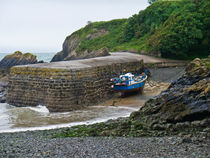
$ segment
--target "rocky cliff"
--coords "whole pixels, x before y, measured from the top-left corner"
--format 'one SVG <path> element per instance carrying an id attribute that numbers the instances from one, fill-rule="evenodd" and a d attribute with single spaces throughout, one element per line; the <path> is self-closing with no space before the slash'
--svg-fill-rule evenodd
<path id="1" fill-rule="evenodd" d="M 159 95 L 154 98 L 150 99 L 138 112 L 133 113 L 131 118 L 135 120 L 140 118 L 140 116 L 144 116 L 145 120 L 143 122 L 151 127 L 155 129 L 162 128 L 166 128 L 175 124 L 179 126 L 186 127 L 190 126 L 190 124 L 194 122 L 197 126 L 204 127 L 208 125 L 209 127 L 210 119 L 210 58 L 201 60 L 197 58 L 190 63 L 186 68 L 184 75 L 176 81 L 172 83 L 166 91 L 164 91 Z"/>
<path id="2" fill-rule="evenodd" d="M 23 54 L 22 52 L 18 51 L 17 51 L 13 53 L 13 54 L 5 56 L 0 62 L 0 103 L 2 103 L 6 102 L 7 91 L 7 87 L 9 78 L 10 68 L 14 66 L 19 65 L 33 64 L 37 63 L 37 61 L 36 56 L 30 53 L 27 53 Z"/>
<path id="3" fill-rule="evenodd" d="M 52 62 L 59 61 L 63 61 L 79 59 L 92 58 L 94 57 L 105 56 L 109 55 L 109 52 L 107 48 L 103 48 L 96 50 L 93 49 L 89 50 L 88 49 L 82 50 L 83 49 L 78 50 L 78 48 L 81 42 L 82 42 L 81 37 L 79 34 L 75 33 L 70 36 L 66 38 L 63 44 L 63 50 L 55 55 L 51 61 Z M 103 29 L 94 29 L 94 33 L 91 33 L 82 38 L 84 38 L 87 40 L 91 40 L 105 35 L 109 32 Z"/>
<path id="4" fill-rule="evenodd" d="M 0 68 L 9 68 L 16 65 L 23 65 L 30 64 L 34 64 L 38 62 L 35 55 L 31 54 L 32 53 L 27 53 L 23 54 L 22 52 L 18 51 L 14 52 L 13 54 L 5 56 L 0 62 Z"/>
<path id="5" fill-rule="evenodd" d="M 182 135 L 191 134 L 200 135 L 210 137 L 210 58 L 201 60 L 197 58 L 190 63 L 186 68 L 185 72 L 182 77 L 177 80 L 170 85 L 168 89 L 164 91 L 159 95 L 147 101 L 143 107 L 138 111 L 132 113 L 129 118 L 121 118 L 117 120 L 111 120 L 107 122 L 103 123 L 86 126 L 78 126 L 68 129 L 57 136 L 100 136 L 153 136 L 174 135 L 178 134 Z"/>

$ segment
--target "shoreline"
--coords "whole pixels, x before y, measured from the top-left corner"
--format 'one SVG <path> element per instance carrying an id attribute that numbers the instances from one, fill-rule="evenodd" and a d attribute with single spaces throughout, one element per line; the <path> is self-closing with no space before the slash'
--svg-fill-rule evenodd
<path id="1" fill-rule="evenodd" d="M 136 109 L 132 111 L 137 111 L 146 101 L 152 97 L 157 95 L 163 90 L 167 89 L 167 88 L 169 85 L 169 83 L 162 83 L 159 76 L 159 81 L 153 82 L 155 81 L 150 81 L 150 83 L 146 83 L 144 90 L 144 93 L 141 95 L 135 95 L 124 98 L 120 97 L 115 97 L 104 102 L 97 106 L 110 106 L 112 109 L 113 102 L 115 102 L 114 107 L 123 108 L 134 108 Z M 130 114 L 118 115 L 113 116 L 115 117 L 97 118 L 100 119 L 99 121 L 90 119 L 85 121 L 79 122 L 61 123 L 62 124 L 52 125 L 48 124 L 48 125 L 43 127 L 43 125 L 38 127 L 28 127 L 30 128 L 21 127 L 18 129 L 9 129 L 1 131 L 0 130 L 1 133 L 6 132 L 18 132 L 30 130 L 30 131 L 37 130 L 56 129 L 66 127 L 71 127 L 77 125 L 86 124 L 90 124 L 90 122 L 92 122 L 91 124 L 108 121 L 108 120 L 112 119 L 116 119 L 119 117 L 127 117 L 131 114 L 129 113 Z M 176 68 L 163 68 L 160 71 L 164 69 L 168 71 L 166 73 L 173 70 L 175 74 L 178 69 Z M 158 75 L 156 73 L 153 77 L 152 75 L 153 78 Z M 171 78 L 172 75 L 171 74 L 167 77 Z M 156 71 L 158 70 L 153 70 Z"/>
<path id="2" fill-rule="evenodd" d="M 29 132 L 37 131 L 54 130 L 66 128 L 69 128 L 74 126 L 83 125 L 91 125 L 93 124 L 105 122 L 109 120 L 115 120 L 119 118 L 125 118 L 130 116 L 130 113 L 134 112 L 132 111 L 136 111 L 140 108 L 136 108 L 138 107 L 132 109 L 132 107 L 119 106 L 115 108 L 124 109 L 130 109 L 131 111 L 126 114 L 124 112 L 123 115 L 119 115 L 101 118 L 96 118 L 84 121 L 78 122 L 74 122 L 59 124 L 43 126 L 33 127 L 24 127 L 14 128 L 2 130 L 0 130 L 0 134 L 8 133 L 12 133 Z M 113 108 L 115 107 L 111 106 L 109 107 Z M 96 106 L 99 107 L 100 109 L 100 106 Z"/>
<path id="3" fill-rule="evenodd" d="M 157 137 L 155 134 L 151 136 L 147 135 L 138 137 L 118 137 L 114 136 L 106 137 L 105 136 L 91 137 L 86 136 L 80 137 L 74 137 L 73 135 L 69 137 L 62 137 L 62 135 L 56 137 L 57 134 L 68 133 L 71 129 L 74 133 L 74 129 L 88 127 L 84 125 L 82 126 L 77 126 L 72 128 L 66 127 L 46 130 L 26 131 L 10 133 L 0 133 L 0 157 L 68 157 L 109 157 L 113 156 L 118 157 L 208 157 L 210 154 L 209 150 L 210 146 L 210 139 L 201 133 L 192 134 L 187 132 L 183 133 L 179 133 L 172 135 L 165 135 Z M 109 120 L 101 124 L 106 125 L 111 125 L 111 122 L 115 124 L 112 125 L 116 125 L 123 126 L 119 124 L 121 120 L 126 120 L 126 116 L 125 118 L 119 118 L 115 120 Z M 161 87 L 155 86 L 156 89 Z M 99 128 L 103 128 L 103 125 L 102 126 Z"/>
<path id="4" fill-rule="evenodd" d="M 97 123 L 105 122 L 109 120 L 115 120 L 119 118 L 124 118 L 129 117 L 131 113 L 139 110 L 144 104 L 148 99 L 159 94 L 162 90 L 164 90 L 168 87 L 169 83 L 161 83 L 160 85 L 151 87 L 148 83 L 145 86 L 144 93 L 142 94 L 135 94 L 124 98 L 120 97 L 115 97 L 102 103 L 98 105 L 89 107 L 90 108 L 107 108 L 111 110 L 112 108 L 116 108 L 120 110 L 126 109 L 131 112 L 125 112 L 117 114 L 118 115 L 111 114 L 97 118 L 90 119 L 90 120 L 75 122 L 64 123 L 58 124 L 50 124 L 46 126 L 40 125 L 42 126 L 34 127 L 21 127 L 13 128 L 2 130 L 0 130 L 0 133 L 11 133 L 20 132 L 46 130 L 57 129 L 62 128 L 66 128 L 79 125 L 89 125 Z M 153 85 L 155 82 L 155 86 L 158 83 L 153 81 Z M 41 106 L 41 108 L 46 108 L 45 106 Z M 30 107 L 24 107 L 22 108 L 29 108 L 30 110 Z M 11 106 L 15 109 L 16 107 Z M 113 115 L 114 116 L 109 116 L 109 115 Z M 67 113 L 69 112 L 65 112 L 63 113 Z M 31 108 L 35 108 L 33 107 L 31 107 Z M 114 102 L 114 107 L 113 105 Z M 55 113 L 58 114 L 60 113 Z"/>
<path id="5" fill-rule="evenodd" d="M 113 156 L 118 157 L 186 157 L 207 157 L 210 155 L 209 151 L 210 143 L 210 139 L 205 137 L 197 136 L 174 136 L 152 137 L 83 137 L 53 138 L 54 134 L 63 130 L 65 130 L 65 128 L 61 129 L 57 129 L 41 131 L 32 131 L 13 133 L 0 133 L 0 157 L 67 157 L 105 157 L 109 157 Z"/>

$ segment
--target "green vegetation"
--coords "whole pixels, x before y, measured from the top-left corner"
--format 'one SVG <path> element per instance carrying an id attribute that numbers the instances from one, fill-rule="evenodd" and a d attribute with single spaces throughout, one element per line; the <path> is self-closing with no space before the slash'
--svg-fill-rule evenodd
<path id="1" fill-rule="evenodd" d="M 158 1 L 160 0 L 148 0 L 148 3 L 151 4 Z"/>
<path id="2" fill-rule="evenodd" d="M 67 37 L 67 40 L 68 39 L 75 34 L 79 36 L 80 40 L 82 41 L 77 51 L 90 50 L 97 50 L 103 48 L 107 48 L 112 51 L 114 51 L 114 49 L 120 42 L 120 36 L 123 36 L 123 26 L 125 25 L 126 19 L 117 19 L 119 20 L 114 20 L 107 22 L 99 22 L 91 23 L 84 28 L 81 29 L 77 31 L 70 36 Z M 102 31 L 100 30 L 104 30 L 109 32 L 103 36 L 98 37 L 91 39 L 91 40 L 87 38 L 88 35 L 96 33 Z"/>
<path id="3" fill-rule="evenodd" d="M 28 52 L 23 54 L 21 51 L 15 51 L 14 53 L 6 56 L 6 58 L 14 57 L 17 58 L 25 57 L 28 58 L 36 58 L 36 56 L 31 53 Z"/>
<path id="4" fill-rule="evenodd" d="M 109 121 L 104 123 L 98 123 L 91 125 L 81 125 L 63 129 L 59 132 L 55 133 L 52 137 L 54 138 L 58 138 L 63 137 L 61 138 L 70 137 L 95 137 L 99 136 L 112 137 L 141 137 L 162 136 L 171 136 L 180 134 L 183 135 L 191 134 L 193 135 L 197 135 L 201 132 L 202 132 L 203 128 L 197 127 L 192 127 L 178 128 L 173 124 L 169 124 L 164 127 L 155 129 L 152 128 L 148 125 L 144 124 L 140 118 L 138 120 L 134 120 L 127 118 L 126 119 L 112 120 Z"/>
<path id="5" fill-rule="evenodd" d="M 192 59 L 196 57 L 206 57 L 209 55 L 210 19 L 210 1 L 206 0 L 182 0 L 176 1 L 152 0 L 148 2 L 152 4 L 149 7 L 135 15 L 127 19 L 119 19 L 106 22 L 96 22 L 88 24 L 87 26 L 75 32 L 70 36 L 67 37 L 68 40 L 72 35 L 77 35 L 81 41 L 78 49 L 77 47 L 77 52 L 88 50 L 97 50 L 103 48 L 108 48 L 110 52 L 117 51 L 124 51 L 139 52 L 143 51 L 149 53 L 157 54 L 161 52 L 162 57 L 177 59 Z M 88 38 L 89 35 L 92 35 L 103 30 L 107 32 L 103 35 L 99 35 L 94 38 Z"/>
<path id="6" fill-rule="evenodd" d="M 31 57 L 36 58 L 36 55 L 31 54 L 33 53 L 26 52 L 28 53 L 24 53 L 23 55 L 24 57 L 33 58 Z"/>

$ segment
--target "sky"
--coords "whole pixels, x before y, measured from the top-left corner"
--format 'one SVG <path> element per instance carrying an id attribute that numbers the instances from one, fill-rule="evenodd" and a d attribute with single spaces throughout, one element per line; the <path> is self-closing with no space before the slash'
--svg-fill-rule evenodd
<path id="1" fill-rule="evenodd" d="M 122 18 L 127 18 L 137 13 L 141 10 L 145 9 L 148 5 L 147 0 L 0 0 L 0 53 L 12 53 L 17 50 L 24 52 L 38 53 L 45 52 L 50 52 L 54 53 L 62 50 L 62 45 L 65 39 L 65 37 L 69 35 L 87 24 L 87 21 L 105 21 Z"/>

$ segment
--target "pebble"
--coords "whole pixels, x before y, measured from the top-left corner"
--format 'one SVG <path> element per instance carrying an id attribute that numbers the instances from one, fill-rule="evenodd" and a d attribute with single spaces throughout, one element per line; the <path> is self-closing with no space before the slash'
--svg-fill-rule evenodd
<path id="1" fill-rule="evenodd" d="M 142 137 L 136 138 L 114 137 L 91 137 L 71 138 L 73 137 L 65 138 L 52 138 L 52 134 L 57 130 L 60 131 L 60 129 L 55 130 L 26 132 L 12 133 L 0 133 L 0 157 L 42 157 L 79 157 L 77 158 L 84 157 L 98 158 L 111 157 L 116 158 L 120 157 L 124 158 L 151 157 L 192 157 L 208 157 L 210 154 L 210 140 L 206 138 L 205 139 L 199 138 L 192 138 L 188 136 L 184 137 L 173 136 L 171 137 Z"/>

